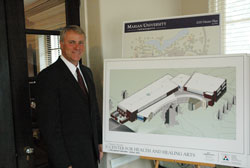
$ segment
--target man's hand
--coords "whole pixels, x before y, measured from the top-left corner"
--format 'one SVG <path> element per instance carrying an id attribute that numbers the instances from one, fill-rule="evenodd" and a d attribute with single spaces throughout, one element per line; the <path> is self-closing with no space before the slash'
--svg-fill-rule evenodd
<path id="1" fill-rule="evenodd" d="M 70 168 L 72 168 L 72 166 L 67 167 Z"/>
<path id="2" fill-rule="evenodd" d="M 103 151 L 102 144 L 100 144 L 98 145 L 99 151 L 99 160 L 101 160 L 102 159 L 104 154 L 103 155 Z"/>

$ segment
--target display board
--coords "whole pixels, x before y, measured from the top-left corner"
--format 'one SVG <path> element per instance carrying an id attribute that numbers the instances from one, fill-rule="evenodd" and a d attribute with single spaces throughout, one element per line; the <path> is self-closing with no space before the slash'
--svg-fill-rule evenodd
<path id="1" fill-rule="evenodd" d="M 176 17 L 156 19 L 146 20 L 132 21 L 124 22 L 122 46 L 122 56 L 125 58 L 154 57 L 173 56 L 212 55 L 217 54 L 221 54 L 221 38 L 220 34 L 221 30 L 220 23 L 220 18 L 219 14 L 207 14 L 205 15 L 196 15 Z"/>
<path id="2" fill-rule="evenodd" d="M 104 91 L 103 114 L 103 146 L 105 152 L 154 157 L 170 159 L 200 162 L 240 167 L 250 166 L 249 160 L 250 156 L 249 137 L 250 132 L 249 125 L 250 118 L 249 111 L 249 86 L 250 60 L 248 55 L 217 55 L 215 56 L 190 56 L 150 58 L 109 59 L 104 61 Z"/>

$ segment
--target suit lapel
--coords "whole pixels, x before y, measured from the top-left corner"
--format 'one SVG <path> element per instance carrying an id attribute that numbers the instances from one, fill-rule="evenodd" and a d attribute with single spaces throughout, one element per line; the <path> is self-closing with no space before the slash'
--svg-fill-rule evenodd
<path id="1" fill-rule="evenodd" d="M 88 89 L 88 93 L 89 97 L 91 96 L 92 92 L 92 87 L 93 85 L 91 83 L 92 81 L 86 69 L 81 65 L 80 64 L 80 68 L 83 75 Z"/>
<path id="2" fill-rule="evenodd" d="M 78 93 L 80 97 L 84 99 L 88 99 L 84 93 L 83 92 L 75 78 L 64 62 L 63 62 L 59 57 L 58 62 L 60 66 L 62 76 L 64 80 L 64 82 L 68 83 L 70 84 L 68 85 L 73 87 L 73 91 L 74 90 Z"/>
<path id="3" fill-rule="evenodd" d="M 95 102 L 94 99 L 95 92 L 95 88 L 92 87 L 94 87 L 93 80 L 90 73 L 88 72 L 87 68 L 86 68 L 82 65 L 80 65 L 80 68 L 84 76 L 88 89 L 89 102 L 90 108 L 90 113 L 92 121 L 94 119 L 93 115 L 94 113 L 92 111 L 93 107 L 91 106 L 95 105 L 92 103 Z"/>

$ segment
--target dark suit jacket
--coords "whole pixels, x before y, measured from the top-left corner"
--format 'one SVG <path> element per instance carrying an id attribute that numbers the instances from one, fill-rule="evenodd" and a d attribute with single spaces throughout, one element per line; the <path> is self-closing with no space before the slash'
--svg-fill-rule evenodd
<path id="1" fill-rule="evenodd" d="M 95 167 L 97 161 L 99 157 L 98 144 L 102 144 L 102 136 L 101 121 L 99 115 L 94 83 L 91 70 L 85 66 L 81 65 L 80 68 L 86 80 L 89 96 L 85 96 L 78 83 L 64 62 L 59 58 L 56 62 L 47 68 L 40 72 L 37 78 L 36 89 L 36 101 L 37 105 L 38 121 L 41 133 L 48 147 L 48 153 L 49 159 L 53 168 L 67 168 L 67 166 L 71 165 L 75 168 L 82 168 L 86 167 L 90 168 Z"/>

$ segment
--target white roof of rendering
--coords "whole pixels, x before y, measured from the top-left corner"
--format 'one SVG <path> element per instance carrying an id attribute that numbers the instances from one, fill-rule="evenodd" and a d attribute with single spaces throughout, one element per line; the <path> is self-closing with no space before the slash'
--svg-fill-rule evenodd
<path id="1" fill-rule="evenodd" d="M 203 74 L 199 73 L 194 73 L 191 77 L 190 79 L 185 86 L 186 88 L 187 86 L 187 90 L 193 92 L 200 94 L 203 94 L 203 92 L 213 93 L 215 91 L 225 82 L 225 79 L 208 75 Z"/>
<path id="2" fill-rule="evenodd" d="M 187 82 L 190 78 L 190 76 L 188 75 L 182 74 L 180 74 L 178 75 L 172 79 L 170 80 L 172 81 L 178 85 L 178 86 L 183 87 Z"/>
<path id="3" fill-rule="evenodd" d="M 154 82 L 142 89 L 137 92 L 129 97 L 125 99 L 118 104 L 118 107 L 125 111 L 128 110 L 131 112 L 133 112 L 137 110 L 141 110 L 154 103 L 164 98 L 168 92 L 179 86 L 177 85 L 170 80 L 173 77 L 169 75 L 165 75 L 165 76 Z"/>
<path id="4" fill-rule="evenodd" d="M 148 118 L 151 113 L 154 114 L 158 112 L 164 105 L 173 101 L 176 100 L 176 96 L 173 94 L 172 94 L 167 97 L 161 100 L 147 108 L 136 115 L 142 116 Z"/>

